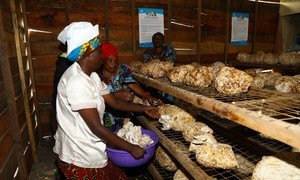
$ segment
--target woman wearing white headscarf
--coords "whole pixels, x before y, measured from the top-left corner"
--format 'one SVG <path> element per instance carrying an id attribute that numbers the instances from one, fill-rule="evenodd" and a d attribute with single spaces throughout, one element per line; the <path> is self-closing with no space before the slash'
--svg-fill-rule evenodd
<path id="1" fill-rule="evenodd" d="M 67 59 L 75 62 L 65 72 L 58 83 L 56 104 L 58 127 L 55 136 L 55 145 L 53 151 L 59 155 L 58 163 L 61 170 L 68 179 L 126 179 L 124 172 L 112 164 L 108 159 L 105 150 L 107 145 L 127 151 L 135 158 L 142 158 L 145 152 L 141 147 L 127 142 L 120 138 L 104 127 L 102 118 L 104 113 L 105 106 L 104 99 L 109 93 L 106 85 L 102 83 L 99 77 L 94 71 L 99 68 L 101 61 L 101 49 L 100 41 L 98 37 L 99 33 L 98 25 L 93 26 L 90 22 L 75 22 L 66 27 L 59 35 L 58 38 L 61 42 L 67 42 L 68 47 L 67 52 Z"/>

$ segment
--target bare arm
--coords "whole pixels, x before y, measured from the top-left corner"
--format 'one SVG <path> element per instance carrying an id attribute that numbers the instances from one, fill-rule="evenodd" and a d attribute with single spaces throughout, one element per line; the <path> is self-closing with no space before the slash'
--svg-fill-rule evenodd
<path id="1" fill-rule="evenodd" d="M 145 91 L 136 83 L 131 83 L 129 84 L 128 85 L 128 86 L 134 93 L 138 95 L 138 96 L 143 98 L 146 93 L 146 91 Z"/>
<path id="2" fill-rule="evenodd" d="M 152 105 L 161 105 L 162 103 L 162 101 L 150 95 L 151 94 L 147 92 L 142 89 L 139 85 L 140 84 L 134 83 L 130 83 L 132 84 L 128 84 L 128 87 L 135 93 L 139 96 L 143 98 L 148 100 L 148 102 Z"/>
<path id="3" fill-rule="evenodd" d="M 97 136 L 107 142 L 107 145 L 116 148 L 124 150 L 130 153 L 131 153 L 134 158 L 140 158 L 144 156 L 145 150 L 142 148 L 136 145 L 134 145 L 122 139 L 110 131 L 99 122 L 100 117 L 96 109 L 92 108 L 93 109 L 83 109 L 79 111 L 79 113 L 92 132 Z"/>
<path id="4" fill-rule="evenodd" d="M 151 117 L 157 119 L 161 116 L 160 115 L 157 108 L 149 107 L 150 106 L 139 105 L 128 102 L 123 101 L 116 98 L 112 95 L 110 94 L 106 94 L 108 95 L 104 95 L 103 97 L 105 101 L 105 103 L 111 107 L 118 110 L 125 111 L 142 112 L 144 112 Z"/>

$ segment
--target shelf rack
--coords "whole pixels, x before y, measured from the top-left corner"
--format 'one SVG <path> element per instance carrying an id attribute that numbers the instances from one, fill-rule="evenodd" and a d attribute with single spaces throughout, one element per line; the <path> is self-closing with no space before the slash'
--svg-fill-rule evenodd
<path id="1" fill-rule="evenodd" d="M 142 116 L 136 117 L 139 121 L 145 128 L 150 129 L 157 133 L 159 135 L 160 139 L 159 138 L 160 143 L 178 162 L 194 179 L 246 179 L 251 177 L 251 174 L 245 174 L 237 170 L 229 170 L 213 168 L 209 168 L 205 167 L 197 162 L 196 158 L 194 153 L 188 152 L 189 143 L 185 141 L 181 133 L 182 132 L 178 132 L 171 130 L 164 131 L 160 129 L 164 127 L 156 121 L 149 120 Z M 255 165 L 261 158 L 260 156 L 254 154 L 247 149 L 247 147 L 242 146 L 236 143 L 231 141 L 215 132 L 214 136 L 219 143 L 225 143 L 231 145 L 232 149 L 233 149 L 234 153 L 242 155 L 243 157 L 247 159 Z M 150 171 L 152 171 L 154 167 L 152 164 Z M 156 169 L 160 169 L 158 166 L 158 168 L 155 166 Z"/>
<path id="2" fill-rule="evenodd" d="M 300 96 L 295 94 L 286 94 L 269 90 L 257 90 L 259 89 L 250 90 L 246 93 L 238 94 L 240 95 L 229 96 L 218 93 L 215 89 L 211 87 L 203 89 L 196 88 L 179 84 L 171 83 L 167 78 L 159 78 L 155 79 L 134 73 L 133 72 L 133 77 L 138 81 L 156 89 L 162 91 L 192 104 L 199 108 L 204 109 L 221 117 L 221 118 L 225 118 L 254 130 L 296 148 L 300 149 L 300 127 L 296 124 L 300 122 Z"/>

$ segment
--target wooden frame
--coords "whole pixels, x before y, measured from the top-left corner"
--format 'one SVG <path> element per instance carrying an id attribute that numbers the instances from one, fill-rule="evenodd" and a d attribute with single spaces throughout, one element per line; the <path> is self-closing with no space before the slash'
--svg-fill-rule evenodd
<path id="1" fill-rule="evenodd" d="M 37 150 L 33 127 L 29 105 L 29 103 L 26 84 L 24 68 L 23 64 L 21 47 L 20 36 L 17 13 L 14 0 L 10 0 L 13 23 L 15 38 L 15 42 L 17 54 L 18 63 L 19 71 L 21 82 L 22 92 L 24 101 L 24 105 L 26 118 L 30 140 L 32 150 L 32 154 L 34 162 L 37 162 Z M 32 65 L 30 68 L 31 68 L 32 71 Z"/>
<path id="2" fill-rule="evenodd" d="M 138 81 L 152 87 L 169 94 L 177 98 L 188 102 L 194 105 L 199 108 L 207 110 L 223 118 L 226 118 L 254 130 L 262 133 L 270 137 L 297 148 L 300 149 L 300 127 L 296 125 L 289 123 L 264 115 L 259 114 L 258 112 L 252 111 L 227 103 L 222 102 L 215 99 L 211 98 L 179 88 L 172 85 L 168 80 L 162 79 L 158 79 L 146 78 L 138 74 L 134 74 L 134 78 Z M 291 100 L 296 98 L 300 98 L 299 96 L 294 96 L 290 95 L 285 97 L 278 97 L 280 98 L 284 98 L 287 100 Z"/>

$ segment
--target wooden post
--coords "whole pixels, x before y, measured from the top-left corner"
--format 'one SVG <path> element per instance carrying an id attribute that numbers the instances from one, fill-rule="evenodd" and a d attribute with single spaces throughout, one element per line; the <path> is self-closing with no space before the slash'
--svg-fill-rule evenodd
<path id="1" fill-rule="evenodd" d="M 22 58 L 22 54 L 21 47 L 20 43 L 21 43 L 20 39 L 20 35 L 18 23 L 17 14 L 14 0 L 10 0 L 11 9 L 13 25 L 14 29 L 15 40 L 17 56 L 18 64 L 19 68 L 19 72 L 21 81 L 22 93 L 24 101 L 24 107 L 25 111 L 26 119 L 29 135 L 32 150 L 33 160 L 35 162 L 37 162 L 37 152 L 36 143 L 34 135 L 33 127 L 32 123 L 28 97 L 26 83 L 25 85 L 26 80 L 25 79 L 25 75 Z"/>
<path id="2" fill-rule="evenodd" d="M 25 0 L 22 0 L 23 12 L 22 12 L 24 24 L 24 27 L 25 31 L 24 31 L 26 39 L 26 46 L 28 54 L 27 58 L 28 64 L 29 62 L 29 67 L 30 77 L 32 84 L 32 88 L 31 88 L 33 92 L 34 103 L 36 107 L 38 106 L 37 93 L 35 84 L 35 80 L 33 71 L 33 67 L 31 51 L 30 44 L 30 38 L 29 33 L 27 20 L 26 15 L 26 5 Z M 42 138 L 42 132 L 40 118 L 39 108 L 36 108 L 35 111 L 36 116 L 38 124 L 37 128 L 38 132 L 39 138 Z"/>
<path id="3" fill-rule="evenodd" d="M 136 40 L 135 25 L 135 9 L 136 11 L 135 6 L 135 1 L 133 0 L 132 3 L 132 45 L 133 57 L 133 61 L 137 60 L 136 59 Z"/>
<path id="4" fill-rule="evenodd" d="M 197 37 L 197 60 L 199 64 L 201 60 L 200 50 L 201 36 L 201 22 L 202 6 L 202 0 L 198 0 L 198 4 L 197 19 L 197 32 L 198 30 Z"/>
<path id="5" fill-rule="evenodd" d="M 104 8 L 105 12 L 105 37 L 106 41 L 109 41 L 109 29 L 108 31 L 109 27 L 108 18 L 108 12 L 109 14 L 108 10 L 109 12 L 108 8 L 109 10 L 108 4 L 108 0 L 104 0 L 104 6 L 105 10 Z"/>
<path id="6" fill-rule="evenodd" d="M 228 44 L 229 38 L 230 28 L 229 24 L 230 26 L 231 14 L 231 0 L 227 0 L 226 15 L 226 32 L 224 46 L 224 60 L 225 64 L 228 64 L 228 46 L 229 42 Z"/>
<path id="7" fill-rule="evenodd" d="M 254 25 L 253 29 L 254 28 L 253 32 L 252 43 L 252 53 L 255 53 L 256 52 L 255 47 L 256 49 L 256 42 L 257 26 L 257 18 L 258 12 L 257 14 L 258 10 L 258 0 L 256 0 L 255 3 L 255 12 L 254 21 Z"/>
<path id="8" fill-rule="evenodd" d="M 172 25 L 171 21 L 172 15 L 172 0 L 168 0 L 168 43 L 169 47 L 171 45 L 172 35 Z"/>
<path id="9" fill-rule="evenodd" d="M 8 114 L 9 114 L 10 126 L 12 130 L 14 145 L 15 146 L 17 155 L 19 171 L 20 175 L 20 179 L 28 179 L 28 169 L 27 169 L 25 160 L 23 154 L 21 131 L 18 124 L 18 113 L 16 104 L 15 99 L 15 93 L 13 81 L 10 64 L 8 55 L 7 54 L 8 50 L 7 46 L 7 42 L 5 40 L 2 12 L 0 10 L 0 20 L 1 18 L 0 25 L 0 63 L 2 71 L 2 75 L 6 94 L 7 98 Z"/>
<path id="10" fill-rule="evenodd" d="M 64 2 L 65 6 L 65 10 L 66 8 L 65 12 L 65 16 L 66 24 L 65 23 L 66 27 L 69 23 L 69 15 L 68 4 L 68 0 L 65 0 L 65 4 Z"/>

